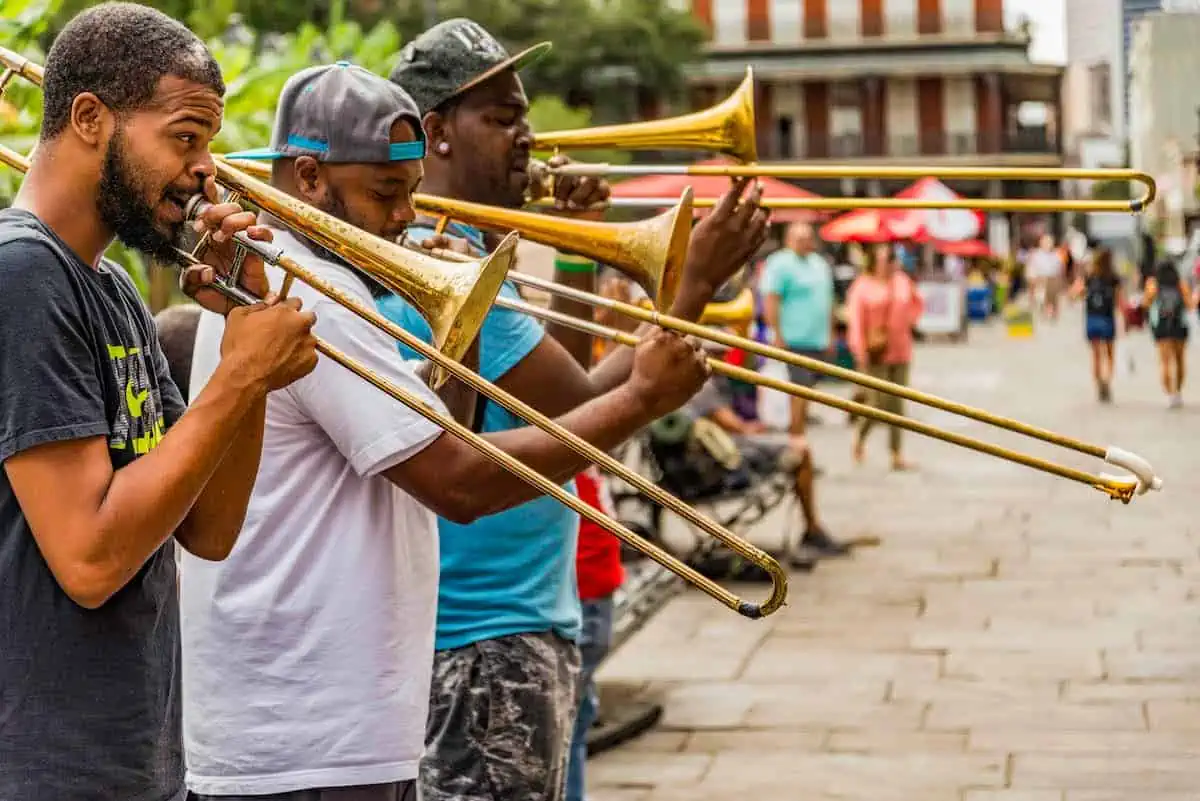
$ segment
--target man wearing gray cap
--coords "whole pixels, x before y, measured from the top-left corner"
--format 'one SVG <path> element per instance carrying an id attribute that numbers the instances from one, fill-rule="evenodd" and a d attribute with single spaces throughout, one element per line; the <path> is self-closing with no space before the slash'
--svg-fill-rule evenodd
<path id="1" fill-rule="evenodd" d="M 200 799 L 253 797 L 305 801 L 414 800 L 429 698 L 438 573 L 436 514 L 464 522 L 523 502 L 538 494 L 535 489 L 331 360 L 321 359 L 312 376 L 270 397 L 261 465 L 238 547 L 222 565 L 187 557 L 182 565 L 184 728 L 189 789 Z M 410 196 L 421 177 L 424 139 L 415 104 L 399 87 L 363 69 L 343 63 L 306 69 L 289 79 L 281 95 L 270 148 L 232 156 L 272 160 L 272 185 L 374 235 L 397 237 L 414 216 Z M 611 448 L 663 410 L 663 403 L 680 403 L 700 386 L 708 370 L 688 342 L 664 333 L 640 349 L 633 377 L 620 387 L 557 422 L 600 448 Z M 299 281 L 292 291 L 317 313 L 316 335 L 436 409 L 446 407 L 419 379 L 416 362 L 404 360 L 392 338 Z M 367 276 L 267 217 L 277 246 L 368 308 L 383 289 Z M 487 436 L 492 443 L 556 481 L 579 472 L 587 462 L 536 427 Z M 203 388 L 220 348 L 220 319 L 206 314 L 199 327 L 191 381 L 192 394 Z"/>
<path id="2" fill-rule="evenodd" d="M 574 569 L 579 516 L 549 499 L 543 498 L 469 524 L 440 519 L 441 573 L 435 659 L 427 750 L 421 769 L 422 794 L 427 801 L 486 798 L 558 801 L 563 797 L 568 750 L 577 709 L 580 662 L 581 611 Z M 512 209 L 523 205 L 530 182 L 531 132 L 527 120 L 528 100 L 516 71 L 544 55 L 550 43 L 542 43 L 512 55 L 476 21 L 458 18 L 434 26 L 403 48 L 390 77 L 416 99 L 429 141 L 423 192 Z M 481 331 L 480 372 L 543 413 L 559 414 L 592 401 L 629 376 L 632 350 L 620 347 L 589 372 L 579 365 L 559 342 L 524 315 L 493 307 Z M 671 313 L 694 321 L 720 285 L 745 264 L 765 238 L 767 213 L 757 206 L 757 189 L 739 203 L 748 182 L 741 181 L 693 231 L 682 285 Z M 562 209 L 583 209 L 608 196 L 608 188 L 594 178 L 557 181 L 556 200 Z M 397 324 L 428 339 L 429 328 L 408 304 L 394 295 L 381 300 L 380 310 Z M 484 403 L 482 431 L 514 430 L 525 423 L 494 404 Z M 571 265 L 572 275 L 560 263 L 556 279 L 595 289 L 594 265 Z M 492 246 L 488 236 L 468 226 L 453 225 L 447 230 L 481 251 Z"/>

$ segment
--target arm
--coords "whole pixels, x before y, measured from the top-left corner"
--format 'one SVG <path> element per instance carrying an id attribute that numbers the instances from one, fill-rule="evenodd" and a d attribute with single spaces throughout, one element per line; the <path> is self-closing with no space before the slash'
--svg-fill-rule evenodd
<path id="1" fill-rule="evenodd" d="M 82 607 L 97 608 L 128 583 L 156 550 L 182 525 L 225 456 L 230 443 L 267 392 L 262 380 L 241 367 L 223 365 L 214 379 L 154 450 L 114 471 L 105 436 L 50 441 L 17 453 L 5 462 L 6 473 L 45 560 L 66 593 Z M 239 529 L 245 504 L 227 513 Z M 233 539 L 225 531 L 212 535 L 213 540 Z M 207 551 L 209 546 L 192 541 L 198 550 Z M 237 499 L 225 498 L 225 503 L 234 508 Z"/>
<path id="2" fill-rule="evenodd" d="M 710 416 L 710 419 L 723 429 L 734 434 L 750 434 L 765 430 L 765 426 L 760 422 L 754 422 L 743 420 L 731 407 L 723 406 L 715 410 Z"/>
<path id="3" fill-rule="evenodd" d="M 541 496 L 540 490 L 484 456 L 454 435 L 445 433 L 416 455 L 385 471 L 386 478 L 443 517 L 462 525 Z M 662 414 L 626 385 L 590 401 L 554 421 L 601 450 L 611 450 Z M 558 442 L 554 437 L 534 426 L 483 435 L 485 439 L 519 461 L 559 484 L 569 480 L 590 464 L 590 460 Z"/>
<path id="4" fill-rule="evenodd" d="M 1149 309 L 1156 295 L 1157 286 L 1157 282 L 1155 278 L 1151 277 L 1146 280 L 1142 297 L 1142 304 L 1143 308 Z"/>
<path id="5" fill-rule="evenodd" d="M 22 357 L 0 360 L 0 458 L 18 505 L 50 570 L 66 594 L 82 607 L 97 608 L 124 586 L 185 519 L 257 400 L 265 394 L 265 368 L 243 358 L 224 364 L 211 389 L 162 437 L 167 411 L 150 354 L 127 348 L 124 358 L 129 380 L 117 390 L 121 380 L 103 371 L 116 369 L 106 362 L 98 365 L 93 343 L 96 337 L 134 337 L 134 332 L 100 332 L 87 317 L 56 255 L 41 243 L 22 241 L 5 245 L 0 262 L 5 264 L 0 312 L 0 346 Z M 113 432 L 105 383 L 121 395 L 130 419 L 134 413 L 127 396 L 142 397 L 135 412 L 147 415 L 136 445 L 132 429 Z M 183 410 L 176 388 L 169 381 L 165 389 L 177 413 Z M 144 444 L 152 449 L 133 459 L 133 450 Z M 113 460 L 134 459 L 118 469 Z M 116 450 L 110 451 L 109 438 L 116 438 Z M 283 309 L 253 313 L 274 315 Z"/>
<path id="6" fill-rule="evenodd" d="M 749 179 L 738 179 L 714 209 L 692 229 L 681 281 L 668 314 L 693 322 L 699 318 L 717 290 L 745 265 L 766 239 L 769 214 L 758 206 L 762 192 L 757 183 L 743 201 L 742 195 L 750 183 Z M 610 391 L 628 378 L 633 362 L 633 350 L 624 346 L 615 346 L 586 377 L 582 372 L 567 372 L 567 366 L 561 357 L 549 349 L 537 354 L 539 361 L 530 363 L 530 371 L 514 374 L 510 391 L 549 415 L 562 410 L 562 406 L 541 406 L 546 394 L 526 397 L 525 392 L 537 392 L 537 384 L 550 378 L 559 384 L 566 409 Z M 643 338 L 654 329 L 651 325 L 642 325 L 634 332 Z"/>
<path id="7" fill-rule="evenodd" d="M 908 279 L 910 290 L 910 326 L 914 326 L 919 322 L 925 308 L 924 299 L 916 283 L 910 279 Z"/>
<path id="8" fill-rule="evenodd" d="M 864 364 L 866 359 L 866 349 L 864 319 L 867 312 L 862 289 L 862 277 L 855 279 L 848 290 L 846 303 L 847 313 L 847 334 L 848 346 L 859 365 Z"/>
<path id="9" fill-rule="evenodd" d="M 323 360 L 311 376 L 288 389 L 300 409 L 318 424 L 360 476 L 382 475 L 443 517 L 462 523 L 536 497 L 539 492 L 453 435 L 441 433 L 437 426 L 337 365 Z M 663 333 L 638 346 L 639 358 L 647 362 L 625 385 L 570 412 L 556 422 L 601 449 L 610 449 L 690 395 L 703 379 L 705 364 L 684 340 Z M 390 337 L 337 306 L 319 303 L 318 333 L 333 345 L 430 407 L 440 407 L 432 392 L 418 380 L 411 364 L 399 356 Z M 567 481 L 590 462 L 534 426 L 488 434 L 486 439 L 556 482 Z"/>
<path id="10" fill-rule="evenodd" d="M 559 253 L 556 257 L 555 283 L 594 294 L 597 290 L 596 283 L 596 266 L 594 262 L 567 254 Z M 593 341 L 591 335 L 574 328 L 553 323 L 548 323 L 546 330 L 569 354 L 584 369 L 591 365 Z M 593 313 L 590 305 L 568 299 L 559 294 L 552 294 L 550 306 L 552 310 L 584 320 L 591 320 Z"/>

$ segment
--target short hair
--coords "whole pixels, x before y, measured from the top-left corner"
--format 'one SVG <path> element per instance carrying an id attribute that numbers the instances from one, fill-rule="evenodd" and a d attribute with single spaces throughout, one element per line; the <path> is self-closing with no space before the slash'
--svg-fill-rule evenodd
<path id="1" fill-rule="evenodd" d="M 204 43 L 184 25 L 155 9 L 133 3 L 109 2 L 92 7 L 75 16 L 56 37 L 47 56 L 43 84 L 43 117 L 40 138 L 45 141 L 55 138 L 67 127 L 74 99 L 81 93 L 92 92 L 114 112 L 123 113 L 145 108 L 154 97 L 160 80 L 169 75 L 207 85 L 224 97 L 225 87 L 219 66 Z"/>
<path id="2" fill-rule="evenodd" d="M 158 313 L 154 318 L 159 342 L 167 362 L 170 375 L 186 403 L 189 397 L 190 379 L 195 341 L 202 310 L 198 305 L 189 303 L 171 306 Z"/>

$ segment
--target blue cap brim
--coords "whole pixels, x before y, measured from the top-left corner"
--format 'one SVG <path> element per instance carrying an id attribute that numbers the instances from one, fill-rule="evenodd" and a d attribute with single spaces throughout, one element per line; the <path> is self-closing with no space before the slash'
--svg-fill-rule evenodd
<path id="1" fill-rule="evenodd" d="M 426 147 L 424 139 L 389 144 L 389 161 L 420 161 L 426 156 Z M 224 158 L 243 160 L 277 160 L 286 156 L 269 147 L 265 147 L 226 154 Z M 313 143 L 306 140 L 302 146 L 311 148 L 319 152 L 328 149 L 324 143 Z"/>
<path id="2" fill-rule="evenodd" d="M 249 160 L 276 160 L 282 158 L 283 154 L 279 153 L 268 147 L 264 147 L 226 154 L 224 158 L 230 159 Z"/>

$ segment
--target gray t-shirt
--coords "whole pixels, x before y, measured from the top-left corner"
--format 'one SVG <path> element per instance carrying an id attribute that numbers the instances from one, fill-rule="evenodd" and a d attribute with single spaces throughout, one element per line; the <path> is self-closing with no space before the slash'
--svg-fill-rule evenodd
<path id="1" fill-rule="evenodd" d="M 125 587 L 95 611 L 76 605 L 58 585 L 38 547 L 4 470 L 0 470 L 0 800 L 19 801 L 165 801 L 184 796 L 181 734 L 179 617 L 173 539 L 158 550 Z M 100 271 L 89 268 L 32 213 L 8 208 L 0 216 L 0 463 L 27 449 L 49 442 L 105 436 L 114 470 L 152 449 L 185 409 L 156 339 L 153 322 L 129 276 L 117 265 L 105 261 Z"/>

